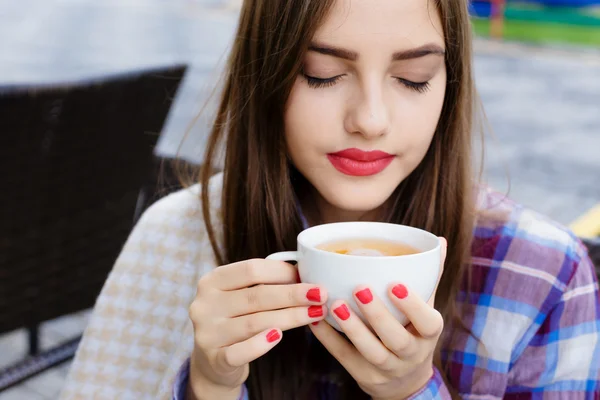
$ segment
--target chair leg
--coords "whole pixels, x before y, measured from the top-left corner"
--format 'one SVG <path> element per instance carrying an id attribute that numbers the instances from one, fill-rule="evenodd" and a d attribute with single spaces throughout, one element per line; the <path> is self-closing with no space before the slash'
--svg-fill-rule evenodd
<path id="1" fill-rule="evenodd" d="M 39 324 L 33 324 L 28 327 L 29 354 L 30 356 L 34 356 L 38 354 L 39 352 Z"/>
<path id="2" fill-rule="evenodd" d="M 78 336 L 58 346 L 48 350 L 39 352 L 37 356 L 28 357 L 14 364 L 7 367 L 0 368 L 0 392 L 1 392 L 22 382 L 47 370 L 63 363 L 72 358 L 75 354 L 82 336 Z"/>

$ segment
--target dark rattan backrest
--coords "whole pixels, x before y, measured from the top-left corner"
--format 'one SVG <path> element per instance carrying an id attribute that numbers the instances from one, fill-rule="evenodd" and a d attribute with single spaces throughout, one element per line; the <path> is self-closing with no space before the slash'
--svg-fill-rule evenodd
<path id="1" fill-rule="evenodd" d="M 587 238 L 583 239 L 583 243 L 587 246 L 590 258 L 595 266 L 597 275 L 600 279 L 600 237 L 593 238 Z"/>
<path id="2" fill-rule="evenodd" d="M 0 89 L 0 168 L 2 179 L 0 199 L 0 333 L 92 306 L 132 226 L 138 193 L 152 171 L 153 150 L 185 70 L 183 66 L 165 68 L 52 87 L 37 87 Z"/>

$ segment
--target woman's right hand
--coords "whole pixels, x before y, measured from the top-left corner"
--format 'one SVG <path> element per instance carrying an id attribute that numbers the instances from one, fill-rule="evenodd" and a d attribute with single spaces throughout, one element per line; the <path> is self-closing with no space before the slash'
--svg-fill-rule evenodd
<path id="1" fill-rule="evenodd" d="M 189 393 L 201 400 L 237 398 L 249 372 L 249 363 L 265 354 L 281 340 L 282 331 L 303 326 L 324 319 L 328 312 L 323 305 L 328 298 L 324 288 L 309 284 L 299 283 L 296 267 L 284 262 L 274 260 L 254 259 L 219 267 L 204 276 L 198 283 L 197 294 L 189 310 L 195 333 L 195 346 L 191 359 Z"/>

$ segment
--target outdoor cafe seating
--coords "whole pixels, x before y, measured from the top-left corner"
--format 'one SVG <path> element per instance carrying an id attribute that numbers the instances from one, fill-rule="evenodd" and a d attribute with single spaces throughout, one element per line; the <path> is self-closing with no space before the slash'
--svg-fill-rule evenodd
<path id="1" fill-rule="evenodd" d="M 0 371 L 0 391 L 72 357 L 80 338 L 75 337 L 52 349 L 40 349 L 39 326 L 45 321 L 92 307 L 103 284 L 132 227 L 143 211 L 155 198 L 158 167 L 161 161 L 154 154 L 154 149 L 178 89 L 186 71 L 186 66 L 177 65 L 58 84 L 0 87 L 0 168 L 3 178 L 0 201 L 0 334 L 26 327 L 29 337 L 29 353 L 27 358 Z"/>
<path id="2" fill-rule="evenodd" d="M 0 392 L 73 357 L 80 339 L 79 335 L 54 348 L 40 349 L 39 328 L 43 322 L 92 307 L 130 231 L 143 211 L 157 198 L 179 187 L 171 165 L 174 160 L 165 160 L 155 156 L 154 150 L 186 70 L 186 66 L 171 66 L 149 70 L 124 73 L 96 79 L 50 85 L 0 87 L 0 169 L 3 173 L 2 195 L 0 201 L 0 334 L 25 328 L 29 336 L 29 355 L 18 363 L 0 370 Z M 600 268 L 600 238 L 582 238 L 599 272 Z M 166 177 L 166 184 L 159 185 L 160 176 Z"/>

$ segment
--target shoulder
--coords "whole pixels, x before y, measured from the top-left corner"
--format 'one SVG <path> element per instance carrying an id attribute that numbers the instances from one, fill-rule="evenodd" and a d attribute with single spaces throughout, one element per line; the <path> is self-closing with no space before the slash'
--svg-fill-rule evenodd
<path id="1" fill-rule="evenodd" d="M 122 252 L 119 261 L 125 262 L 128 258 L 137 265 L 160 265 L 163 270 L 169 270 L 171 266 L 186 264 L 210 264 L 214 258 L 208 235 L 202 210 L 201 196 L 201 186 L 197 184 L 168 195 L 154 203 L 143 213 L 128 239 Z M 211 221 L 214 223 L 217 236 L 219 237 L 222 183 L 222 175 L 218 174 L 212 177 L 209 183 Z M 140 257 L 147 258 L 146 262 L 139 262 Z M 201 273 L 207 271 L 197 271 Z"/>
<path id="2" fill-rule="evenodd" d="M 469 303 L 473 306 L 472 323 L 473 329 L 487 348 L 488 356 L 507 365 L 518 357 L 543 323 L 573 293 L 597 290 L 596 278 L 585 247 L 570 230 L 546 217 L 511 200 L 506 197 L 487 188 L 482 188 L 478 196 L 478 220 L 475 228 L 470 269 Z"/>
<path id="3" fill-rule="evenodd" d="M 200 197 L 202 189 L 200 184 L 194 185 L 174 192 L 162 198 L 150 206 L 143 214 L 139 221 L 139 225 L 144 226 L 157 225 L 179 227 L 186 224 L 203 223 L 202 207 Z M 219 214 L 220 211 L 223 177 L 221 173 L 212 177 L 209 182 L 209 188 L 211 213 Z"/>
<path id="4" fill-rule="evenodd" d="M 584 245 L 569 229 L 541 214 L 510 200 L 506 196 L 483 187 L 478 194 L 478 221 L 474 233 L 472 256 L 473 289 L 477 292 L 483 293 L 492 300 L 503 304 L 503 308 L 519 309 L 520 314 L 535 319 L 538 313 L 546 314 L 558 303 L 563 295 L 573 283 L 595 285 L 595 276 Z"/>
<path id="5" fill-rule="evenodd" d="M 519 272 L 545 281 L 558 289 L 564 289 L 573 277 L 578 265 L 587 258 L 587 252 L 585 247 L 572 231 L 564 226 L 539 213 L 513 201 L 505 196 L 484 187 L 479 193 L 478 208 L 478 222 L 474 232 L 473 254 L 474 260 L 484 262 L 492 266 L 508 268 L 516 267 L 515 273 Z"/>
<path id="6" fill-rule="evenodd" d="M 195 295 L 197 281 L 201 275 L 216 267 L 212 249 L 204 224 L 200 196 L 200 186 L 196 185 L 164 197 L 146 210 L 134 228 L 119 256 L 98 298 L 65 387 L 62 398 L 88 398 L 91 392 L 106 398 L 115 398 L 114 393 L 122 393 L 129 398 L 156 398 L 158 384 L 161 388 L 170 387 L 171 378 L 193 347 L 193 336 L 187 310 Z M 221 177 L 215 176 L 210 182 L 211 212 L 217 217 L 220 209 Z M 148 377 L 156 384 L 150 385 L 140 384 L 139 375 Z"/>

